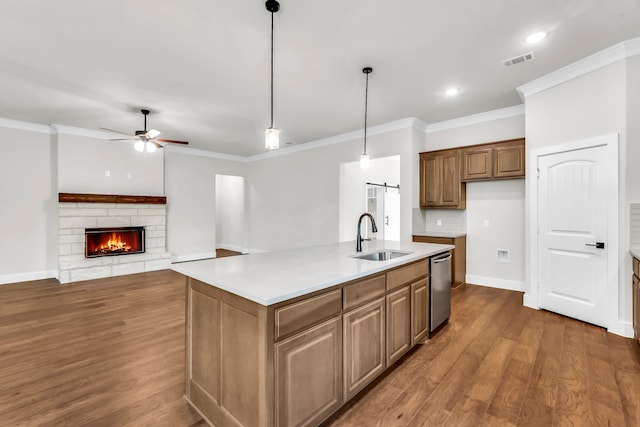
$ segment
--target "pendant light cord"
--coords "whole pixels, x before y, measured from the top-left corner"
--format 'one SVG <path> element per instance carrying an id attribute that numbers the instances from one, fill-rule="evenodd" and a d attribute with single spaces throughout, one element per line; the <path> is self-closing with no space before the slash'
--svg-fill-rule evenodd
<path id="1" fill-rule="evenodd" d="M 363 154 L 366 154 L 367 131 L 367 119 L 368 99 L 368 79 L 369 73 L 366 73 L 366 77 L 365 98 L 365 108 L 364 129 L 364 150 Z"/>
<path id="2" fill-rule="evenodd" d="M 271 91 L 271 128 L 275 127 L 274 126 L 273 113 L 273 84 L 274 54 L 274 12 L 271 12 L 271 49 L 271 79 L 270 83 Z"/>

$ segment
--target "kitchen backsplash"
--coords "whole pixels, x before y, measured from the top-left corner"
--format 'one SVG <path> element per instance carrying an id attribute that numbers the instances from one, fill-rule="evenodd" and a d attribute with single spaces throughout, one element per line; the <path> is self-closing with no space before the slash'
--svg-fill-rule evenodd
<path id="1" fill-rule="evenodd" d="M 453 210 L 433 209 L 429 210 L 415 209 L 413 211 L 413 231 L 417 232 L 426 231 L 445 231 L 466 232 L 466 210 Z"/>
<path id="2" fill-rule="evenodd" d="M 640 246 L 640 203 L 630 203 L 630 233 L 631 231 L 630 240 L 630 246 Z"/>

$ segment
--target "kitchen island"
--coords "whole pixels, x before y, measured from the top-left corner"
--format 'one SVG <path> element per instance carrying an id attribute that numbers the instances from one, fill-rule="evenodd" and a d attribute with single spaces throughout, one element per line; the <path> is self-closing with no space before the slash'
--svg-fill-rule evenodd
<path id="1" fill-rule="evenodd" d="M 429 327 L 429 257 L 451 250 L 451 245 L 382 241 L 373 241 L 363 243 L 363 253 L 355 253 L 355 241 L 283 251 L 173 264 L 172 268 L 186 276 L 186 398 L 211 425 L 268 426 L 315 425 L 328 417 L 390 366 L 413 346 L 427 338 Z M 403 254 L 390 260 L 374 261 L 353 258 L 358 255 L 371 253 L 383 249 Z"/>

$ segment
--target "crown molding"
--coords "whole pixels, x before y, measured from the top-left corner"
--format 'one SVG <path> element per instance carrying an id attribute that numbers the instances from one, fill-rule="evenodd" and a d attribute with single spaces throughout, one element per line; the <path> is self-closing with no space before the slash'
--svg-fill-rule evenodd
<path id="1" fill-rule="evenodd" d="M 51 127 L 59 134 L 81 136 L 98 139 L 105 140 L 109 140 L 115 138 L 122 138 L 122 135 L 106 131 L 89 129 L 57 124 L 52 124 Z"/>
<path id="2" fill-rule="evenodd" d="M 51 126 L 47 125 L 4 118 L 0 118 L 0 127 L 30 131 L 39 133 L 52 134 L 56 133 Z"/>
<path id="3" fill-rule="evenodd" d="M 525 114 L 524 104 L 521 104 L 513 106 L 476 114 L 440 122 L 432 123 L 427 125 L 425 133 L 432 133 L 454 128 L 462 127 L 482 123 Z"/>
<path id="4" fill-rule="evenodd" d="M 249 157 L 227 154 L 204 150 L 181 146 L 173 145 L 168 145 L 164 147 L 165 151 L 173 152 L 181 154 L 225 160 L 240 162 L 245 163 L 249 162 Z"/>
<path id="5" fill-rule="evenodd" d="M 530 96 L 583 75 L 632 56 L 640 54 L 640 37 L 619 43 L 582 59 L 523 85 L 516 88 L 523 102 L 529 95 Z"/>

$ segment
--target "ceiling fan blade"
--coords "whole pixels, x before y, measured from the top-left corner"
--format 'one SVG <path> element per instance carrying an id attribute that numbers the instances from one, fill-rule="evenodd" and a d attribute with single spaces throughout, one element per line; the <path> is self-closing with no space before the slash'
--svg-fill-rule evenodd
<path id="1" fill-rule="evenodd" d="M 133 141 L 138 139 L 134 137 L 130 137 L 128 138 L 123 138 L 113 139 L 109 139 L 109 141 Z"/>
<path id="2" fill-rule="evenodd" d="M 131 136 L 129 133 L 127 133 L 120 131 L 110 129 L 106 128 L 100 128 L 101 130 L 105 130 L 107 131 L 121 134 Z"/>
<path id="3" fill-rule="evenodd" d="M 167 139 L 156 139 L 156 141 L 164 142 L 169 143 L 182 144 L 186 145 L 190 144 L 186 141 L 183 141 Z"/>
<path id="4" fill-rule="evenodd" d="M 161 134 L 161 132 L 154 129 L 150 129 L 152 130 L 147 131 L 146 136 L 149 138 L 154 138 L 159 135 Z"/>

